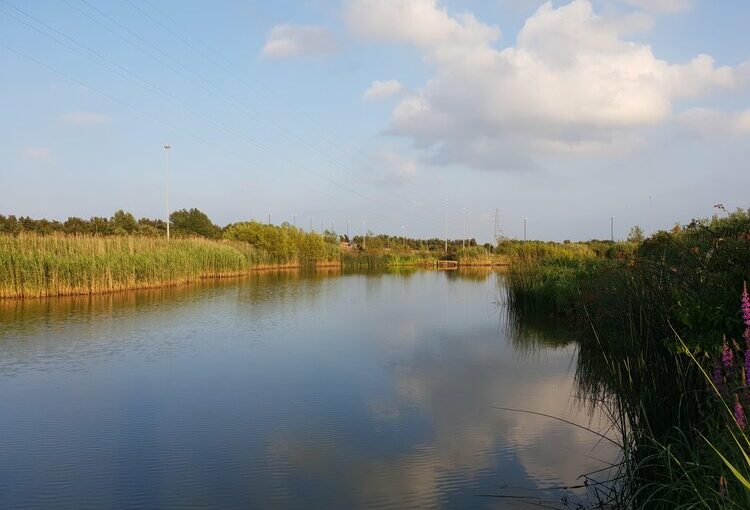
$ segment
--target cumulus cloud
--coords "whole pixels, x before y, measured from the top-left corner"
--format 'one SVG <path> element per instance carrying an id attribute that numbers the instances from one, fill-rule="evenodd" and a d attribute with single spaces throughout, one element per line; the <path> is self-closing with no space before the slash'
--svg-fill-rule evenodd
<path id="1" fill-rule="evenodd" d="M 308 56 L 319 56 L 334 52 L 337 46 L 334 38 L 327 28 L 318 26 L 309 26 L 282 24 L 272 28 L 262 49 L 261 55 L 270 58 L 286 58 Z"/>
<path id="2" fill-rule="evenodd" d="M 385 151 L 377 155 L 377 159 L 379 163 L 378 167 L 380 175 L 376 178 L 379 183 L 396 185 L 405 183 L 414 180 L 418 174 L 418 169 L 416 161 L 412 158 L 406 157 L 395 152 Z"/>
<path id="3" fill-rule="evenodd" d="M 625 0 L 626 4 L 648 11 L 660 13 L 673 13 L 682 11 L 688 9 L 692 6 L 692 0 Z"/>
<path id="4" fill-rule="evenodd" d="M 21 155 L 23 159 L 34 162 L 48 162 L 52 160 L 51 150 L 47 147 L 28 146 L 21 149 Z"/>
<path id="5" fill-rule="evenodd" d="M 400 82 L 394 79 L 384 81 L 373 81 L 370 87 L 362 94 L 365 99 L 380 99 L 393 96 L 401 92 L 403 88 Z"/>
<path id="6" fill-rule="evenodd" d="M 717 90 L 736 90 L 748 82 L 750 66 L 718 66 L 709 55 L 698 55 L 685 63 L 671 63 L 656 57 L 649 45 L 626 40 L 626 35 L 633 25 L 597 15 L 588 0 L 576 0 L 557 8 L 547 1 L 528 18 L 518 34 L 515 46 L 496 49 L 500 29 L 482 22 L 469 13 L 453 14 L 438 6 L 437 0 L 353 0 L 346 12 L 347 24 L 354 33 L 373 40 L 411 44 L 420 49 L 426 62 L 435 69 L 434 75 L 420 90 L 404 98 L 394 109 L 388 132 L 412 139 L 420 147 L 433 148 L 432 161 L 445 164 L 460 163 L 482 168 L 517 169 L 534 165 L 529 154 L 603 154 L 639 146 L 638 129 L 663 123 L 671 118 L 674 100 L 693 99 Z"/>
<path id="7" fill-rule="evenodd" d="M 99 113 L 76 111 L 68 112 L 61 115 L 61 120 L 68 125 L 77 126 L 99 126 L 107 124 L 111 121 L 110 117 L 104 114 Z"/>
<path id="8" fill-rule="evenodd" d="M 680 114 L 677 120 L 682 127 L 690 132 L 707 138 L 718 137 L 750 136 L 750 108 L 740 112 L 727 112 L 704 108 L 692 108 Z"/>

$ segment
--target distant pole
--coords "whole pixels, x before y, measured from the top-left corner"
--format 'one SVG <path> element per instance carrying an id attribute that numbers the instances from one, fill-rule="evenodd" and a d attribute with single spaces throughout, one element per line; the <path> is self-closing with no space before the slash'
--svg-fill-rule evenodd
<path id="1" fill-rule="evenodd" d="M 313 229 L 312 220 L 312 216 L 309 216 L 309 232 L 312 233 Z"/>
<path id="2" fill-rule="evenodd" d="M 611 241 L 614 242 L 614 216 L 611 216 Z"/>
<path id="3" fill-rule="evenodd" d="M 334 233 L 335 233 L 334 223 L 336 222 L 332 221 L 331 222 L 331 232 Z"/>
<path id="4" fill-rule="evenodd" d="M 168 144 L 164 145 L 166 160 L 166 165 L 165 188 L 165 207 L 166 217 L 167 239 L 169 242 L 170 238 L 170 224 L 169 201 L 169 151 L 172 147 Z"/>
<path id="5" fill-rule="evenodd" d="M 362 222 L 363 242 L 363 249 L 366 249 L 366 244 L 367 232 L 365 227 L 367 222 L 363 221 Z"/>
<path id="6" fill-rule="evenodd" d="M 652 201 L 652 197 L 653 196 L 649 195 L 649 237 L 653 236 L 653 214 Z"/>
<path id="7" fill-rule="evenodd" d="M 324 223 L 321 219 L 321 228 L 320 230 L 321 234 L 324 233 Z"/>
<path id="8" fill-rule="evenodd" d="M 271 212 L 269 212 L 268 215 L 268 225 L 271 225 Z"/>
<path id="9" fill-rule="evenodd" d="M 445 208 L 446 206 L 445 213 L 445 252 L 447 255 L 448 251 L 448 220 L 447 201 L 447 197 L 445 200 Z"/>
<path id="10" fill-rule="evenodd" d="M 347 218 L 346 223 L 346 232 L 347 242 L 349 239 L 349 228 L 350 222 Z"/>
<path id="11" fill-rule="evenodd" d="M 467 225 L 467 211 L 466 207 L 463 208 L 464 216 L 463 233 L 462 246 L 465 250 L 466 235 Z"/>
<path id="12" fill-rule="evenodd" d="M 524 236 L 524 241 L 528 240 L 527 239 L 527 219 L 525 216 L 523 220 Z"/>
<path id="13" fill-rule="evenodd" d="M 296 227 L 296 213 L 293 213 L 293 226 Z"/>
<path id="14" fill-rule="evenodd" d="M 406 245 L 405 228 L 405 226 L 403 225 L 401 226 L 402 232 L 402 238 L 403 246 L 405 249 Z"/>
<path id="15" fill-rule="evenodd" d="M 497 245 L 498 239 L 498 210 L 499 209 L 495 208 L 494 218 L 493 239 L 493 245 Z"/>

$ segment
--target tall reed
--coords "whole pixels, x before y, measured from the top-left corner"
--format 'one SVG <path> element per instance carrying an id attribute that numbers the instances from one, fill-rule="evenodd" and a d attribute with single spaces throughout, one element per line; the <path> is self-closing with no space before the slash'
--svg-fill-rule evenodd
<path id="1" fill-rule="evenodd" d="M 108 237 L 22 234 L 18 236 L 0 235 L 0 298 L 12 298 L 101 293 L 136 288 L 143 288 L 194 281 L 203 277 L 236 275 L 248 270 L 252 264 L 248 256 L 229 244 L 201 239 L 175 239 L 168 241 L 162 238 L 126 236 Z"/>

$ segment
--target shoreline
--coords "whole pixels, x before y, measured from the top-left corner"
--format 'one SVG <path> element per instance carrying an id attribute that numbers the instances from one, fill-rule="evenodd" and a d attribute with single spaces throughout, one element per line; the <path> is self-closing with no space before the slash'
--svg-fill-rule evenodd
<path id="1" fill-rule="evenodd" d="M 322 269 L 339 269 L 366 270 L 366 267 L 347 267 L 340 261 L 311 264 L 301 264 L 297 263 L 273 265 L 265 264 L 257 266 L 238 272 L 226 272 L 202 275 L 165 282 L 118 286 L 117 288 L 96 290 L 64 291 L 45 293 L 10 296 L 0 295 L 0 302 L 7 302 L 31 300 L 41 300 L 55 298 L 97 296 L 116 294 L 132 291 L 151 290 L 163 288 L 178 287 L 213 280 L 221 280 L 246 277 L 255 273 L 276 272 L 309 269 L 313 270 Z M 450 270 L 459 270 L 465 268 L 506 268 L 510 265 L 506 263 L 465 263 L 450 267 L 439 267 L 437 261 L 431 264 L 417 263 L 395 264 L 383 266 L 379 269 L 388 269 L 404 267 L 443 271 Z"/>

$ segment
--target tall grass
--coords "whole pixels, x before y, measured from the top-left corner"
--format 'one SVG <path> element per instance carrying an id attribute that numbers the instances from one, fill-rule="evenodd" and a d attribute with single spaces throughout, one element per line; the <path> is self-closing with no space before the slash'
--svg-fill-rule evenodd
<path id="1" fill-rule="evenodd" d="M 379 249 L 359 252 L 343 252 L 341 258 L 343 267 L 350 269 L 378 269 L 403 266 L 434 267 L 439 259 L 439 254 L 427 251 L 396 251 L 388 249 Z"/>
<path id="2" fill-rule="evenodd" d="M 236 275 L 248 270 L 252 264 L 249 257 L 231 245 L 202 239 L 174 239 L 169 242 L 160 238 L 127 236 L 109 237 L 22 234 L 18 236 L 0 235 L 0 298 L 38 297 L 58 295 L 92 294 L 136 288 L 145 288 L 194 281 L 203 277 Z"/>
<path id="3" fill-rule="evenodd" d="M 631 256 L 634 246 L 630 243 L 566 243 L 562 244 L 538 242 L 507 242 L 500 245 L 501 254 L 508 258 L 509 268 L 507 276 L 507 284 L 508 300 L 513 308 L 535 313 L 572 315 L 580 311 L 580 304 L 592 301 L 600 292 L 602 285 L 607 285 L 611 274 L 615 273 Z"/>
<path id="4" fill-rule="evenodd" d="M 628 508 L 750 508 L 750 490 L 742 482 L 750 477 L 750 446 L 728 410 L 736 399 L 747 404 L 750 389 L 740 377 L 718 399 L 706 377 L 722 349 L 722 337 L 742 338 L 738 296 L 742 281 L 750 275 L 750 212 L 740 211 L 721 218 L 691 222 L 688 226 L 661 233 L 635 247 L 598 243 L 552 245 L 522 242 L 506 248 L 513 258 L 508 276 L 508 302 L 517 314 L 567 312 L 583 327 L 579 336 L 578 384 L 583 398 L 607 410 L 622 436 L 626 495 L 619 500 Z M 746 347 L 737 349 L 736 357 L 750 351 L 750 338 Z M 746 369 L 738 365 L 732 373 L 737 374 Z"/>

